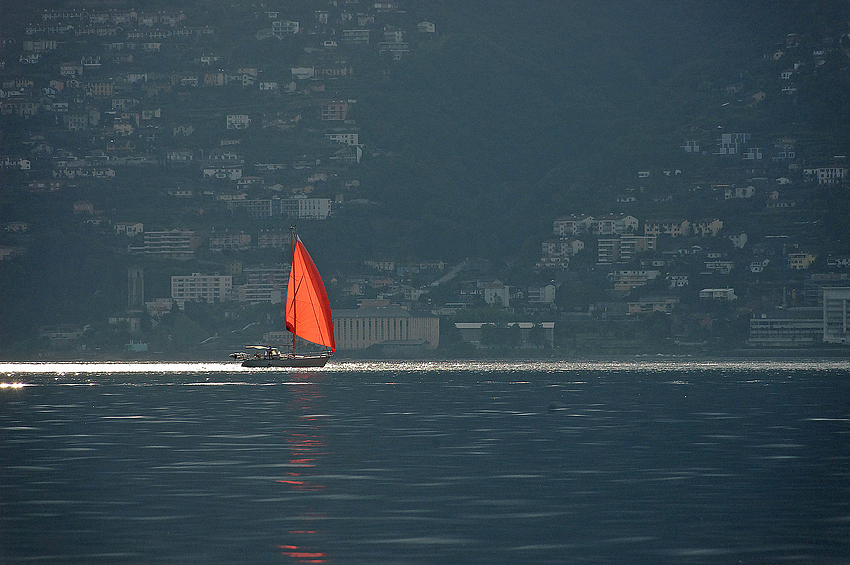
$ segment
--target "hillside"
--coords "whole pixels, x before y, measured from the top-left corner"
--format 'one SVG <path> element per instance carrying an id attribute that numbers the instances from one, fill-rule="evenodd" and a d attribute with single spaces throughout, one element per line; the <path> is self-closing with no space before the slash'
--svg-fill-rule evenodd
<path id="1" fill-rule="evenodd" d="M 846 2 L 618 1 L 543 2 L 406 0 L 383 2 L 305 0 L 273 3 L 37 0 L 24 5 L 0 0 L 2 43 L 0 139 L 0 281 L 5 299 L 0 310 L 0 338 L 25 344 L 53 324 L 88 326 L 114 348 L 126 343 L 127 269 L 139 265 L 145 272 L 145 299 L 171 301 L 171 277 L 196 273 L 232 273 L 233 290 L 212 314 L 190 305 L 187 345 L 262 316 L 274 327 L 271 303 L 245 305 L 246 271 L 280 263 L 285 247 L 275 235 L 297 222 L 338 303 L 350 308 L 364 297 L 382 297 L 449 318 L 459 305 L 481 307 L 483 285 L 501 285 L 502 301 L 521 300 L 505 317 L 603 316 L 611 304 L 629 324 L 648 312 L 627 312 L 639 299 L 682 317 L 676 331 L 686 335 L 712 316 L 725 317 L 724 334 L 744 336 L 751 312 L 779 304 L 816 305 L 823 276 L 838 285 L 850 249 L 847 156 L 850 151 L 850 9 Z M 133 319 L 135 336 L 168 344 L 158 311 Z M 736 287 L 741 298 L 735 309 L 701 300 L 699 290 Z M 654 238 L 650 248 L 619 254 L 608 235 Z M 173 233 L 185 240 L 175 253 L 156 247 L 157 234 Z M 558 219 L 595 216 L 573 232 L 558 233 Z M 429 270 L 455 267 L 463 275 L 440 286 Z M 621 271 L 644 271 L 657 266 L 640 284 L 625 283 Z M 785 270 L 792 252 L 803 259 L 788 288 Z"/>
<path id="2" fill-rule="evenodd" d="M 770 101 L 762 107 L 727 106 L 721 88 L 741 80 L 751 92 L 764 87 L 778 66 L 765 63 L 762 56 L 800 22 L 810 22 L 805 31 L 823 21 L 847 21 L 838 4 L 813 6 L 801 4 L 742 9 L 732 2 L 637 3 L 523 4 L 505 2 L 500 5 L 469 3 L 451 11 L 439 3 L 447 32 L 395 66 L 387 79 L 368 78 L 362 83 L 364 102 L 359 114 L 368 138 L 385 153 L 368 163 L 376 198 L 398 222 L 387 220 L 388 240 L 412 252 L 450 258 L 466 255 L 510 256 L 519 252 L 522 242 L 539 234 L 554 215 L 587 211 L 606 212 L 616 193 L 635 186 L 635 171 L 660 163 L 684 166 L 680 148 L 686 136 L 720 127 L 745 129 L 763 137 L 811 131 L 836 153 L 844 151 L 850 130 L 849 91 L 836 85 L 810 85 L 807 104 Z"/>

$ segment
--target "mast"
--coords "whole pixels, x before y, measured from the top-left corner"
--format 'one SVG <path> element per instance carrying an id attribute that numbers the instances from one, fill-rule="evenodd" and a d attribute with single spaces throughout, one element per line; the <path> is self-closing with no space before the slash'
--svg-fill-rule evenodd
<path id="1" fill-rule="evenodd" d="M 294 259 L 296 238 L 295 231 L 295 226 L 291 224 L 290 228 L 291 244 L 290 264 L 291 262 L 290 271 L 290 277 L 293 267 L 294 269 Z M 292 338 L 292 354 L 294 358 L 296 351 L 296 335 L 293 327 Z M 287 297 L 287 307 L 290 302 L 290 298 L 291 297 Z M 295 297 L 293 296 L 291 298 L 294 302 Z M 293 316 L 295 316 L 296 312 L 294 309 Z"/>

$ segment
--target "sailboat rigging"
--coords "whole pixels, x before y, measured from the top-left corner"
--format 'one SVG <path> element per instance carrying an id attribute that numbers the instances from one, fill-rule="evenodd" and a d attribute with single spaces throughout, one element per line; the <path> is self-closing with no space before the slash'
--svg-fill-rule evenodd
<path id="1" fill-rule="evenodd" d="M 242 352 L 233 353 L 229 356 L 242 362 L 243 367 L 323 367 L 335 350 L 335 341 L 331 311 L 326 289 L 316 266 L 293 227 L 291 233 L 292 260 L 286 295 L 286 329 L 293 335 L 291 352 L 283 353 L 277 347 L 266 345 L 247 345 L 247 349 L 254 350 L 253 354 Z M 306 341 L 325 347 L 325 351 L 317 353 L 297 353 L 296 348 L 296 336 Z"/>

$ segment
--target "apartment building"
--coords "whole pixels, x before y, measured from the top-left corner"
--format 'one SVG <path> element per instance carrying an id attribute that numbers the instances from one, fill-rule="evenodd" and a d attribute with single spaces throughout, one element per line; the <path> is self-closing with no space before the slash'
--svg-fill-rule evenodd
<path id="1" fill-rule="evenodd" d="M 191 276 L 171 276 L 171 297 L 182 308 L 186 301 L 213 303 L 217 301 L 222 302 L 229 298 L 232 288 L 232 275 L 205 275 L 194 272 Z"/>

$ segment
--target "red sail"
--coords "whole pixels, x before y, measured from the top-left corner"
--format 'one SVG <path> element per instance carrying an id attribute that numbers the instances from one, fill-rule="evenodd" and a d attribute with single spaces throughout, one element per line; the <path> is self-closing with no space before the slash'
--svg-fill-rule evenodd
<path id="1" fill-rule="evenodd" d="M 325 346 L 335 352 L 335 342 L 330 305 L 323 282 L 315 265 L 300 238 L 296 239 L 287 291 L 286 312 L 286 327 L 292 333 L 310 342 Z"/>

